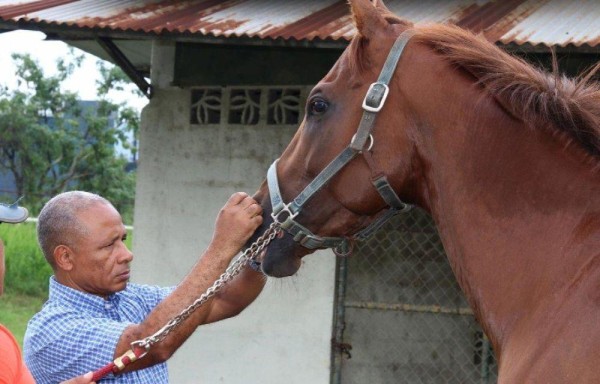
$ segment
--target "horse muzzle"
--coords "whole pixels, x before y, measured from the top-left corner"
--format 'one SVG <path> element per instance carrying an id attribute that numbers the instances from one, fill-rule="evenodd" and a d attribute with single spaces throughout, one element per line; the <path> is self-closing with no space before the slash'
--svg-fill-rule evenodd
<path id="1" fill-rule="evenodd" d="M 288 232 L 281 230 L 280 235 L 276 237 L 270 242 L 263 253 L 261 263 L 261 269 L 267 275 L 273 277 L 285 277 L 293 275 L 297 272 L 301 265 L 301 258 L 311 251 L 299 246 L 299 245 Z M 273 221 L 271 214 L 271 208 L 268 193 L 265 198 L 261 198 L 260 190 L 254 197 L 263 206 L 263 222 L 247 242 L 246 247 L 248 247 L 254 242 L 269 228 Z"/>

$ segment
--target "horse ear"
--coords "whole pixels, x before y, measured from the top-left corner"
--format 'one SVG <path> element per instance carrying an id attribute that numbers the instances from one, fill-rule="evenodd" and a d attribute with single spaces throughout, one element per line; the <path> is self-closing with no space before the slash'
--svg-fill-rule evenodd
<path id="1" fill-rule="evenodd" d="M 375 7 L 376 7 L 384 13 L 392 13 L 384 4 L 382 0 L 374 0 L 374 3 Z"/>
<path id="2" fill-rule="evenodd" d="M 387 24 L 379 9 L 372 3 L 368 0 L 349 0 L 351 7 L 354 23 L 360 35 L 368 39 L 374 37 L 377 33 L 379 31 L 384 28 Z"/>

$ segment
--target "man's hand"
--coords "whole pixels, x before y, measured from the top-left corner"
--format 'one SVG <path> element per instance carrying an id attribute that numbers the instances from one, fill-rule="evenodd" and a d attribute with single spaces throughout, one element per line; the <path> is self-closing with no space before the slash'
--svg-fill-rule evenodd
<path id="1" fill-rule="evenodd" d="M 254 199 L 244 192 L 237 192 L 232 195 L 219 213 L 216 222 L 215 229 L 210 246 L 234 255 L 239 251 L 254 232 L 262 223 L 262 208 Z"/>
<path id="2" fill-rule="evenodd" d="M 65 381 L 60 384 L 94 384 L 97 382 L 93 381 L 92 382 L 93 372 L 89 372 L 84 375 Z"/>

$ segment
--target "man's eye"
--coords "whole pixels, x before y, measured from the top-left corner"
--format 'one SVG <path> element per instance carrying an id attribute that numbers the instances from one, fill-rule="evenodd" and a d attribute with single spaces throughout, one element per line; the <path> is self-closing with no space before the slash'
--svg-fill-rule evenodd
<path id="1" fill-rule="evenodd" d="M 319 115 L 325 113 L 327 110 L 329 105 L 326 101 L 320 98 L 316 98 L 311 101 L 310 100 L 309 109 L 310 114 L 315 115 Z"/>

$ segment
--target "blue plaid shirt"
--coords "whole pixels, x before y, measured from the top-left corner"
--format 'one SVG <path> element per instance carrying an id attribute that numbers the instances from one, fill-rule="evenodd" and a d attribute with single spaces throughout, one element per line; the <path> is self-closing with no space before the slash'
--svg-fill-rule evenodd
<path id="1" fill-rule="evenodd" d="M 142 322 L 155 306 L 173 291 L 174 287 L 165 288 L 145 285 L 128 284 L 126 289 L 112 295 L 105 299 L 64 286 L 51 277 L 49 289 L 49 298 L 42 309 L 29 321 L 24 340 L 24 354 L 26 363 L 38 384 L 55 383 L 101 368 L 113 360 L 115 348 L 124 329 L 130 325 Z M 150 384 L 169 383 L 166 362 L 147 368 L 114 376 L 110 374 L 99 383 L 129 383 Z"/>

